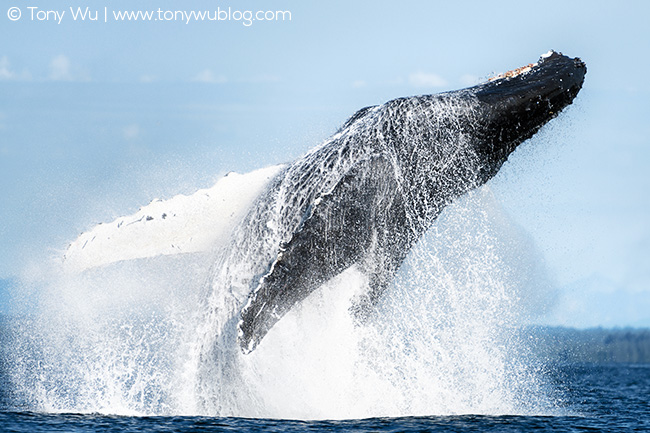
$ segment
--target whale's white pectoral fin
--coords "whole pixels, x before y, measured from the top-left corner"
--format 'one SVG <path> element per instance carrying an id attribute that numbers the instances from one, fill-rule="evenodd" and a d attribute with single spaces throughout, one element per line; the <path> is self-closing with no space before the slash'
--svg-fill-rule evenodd
<path id="1" fill-rule="evenodd" d="M 256 198 L 266 189 L 273 178 L 285 168 L 282 164 L 242 174 L 232 172 L 223 177 L 210 188 L 200 190 L 190 195 L 179 195 L 167 200 L 155 200 L 132 215 L 121 217 L 108 224 L 100 224 L 82 235 L 69 246 L 64 256 L 64 269 L 75 273 L 117 262 L 166 255 L 175 255 L 185 253 L 206 253 L 218 242 L 229 237 L 234 228 L 246 214 Z"/>
<path id="2" fill-rule="evenodd" d="M 241 315 L 239 339 L 243 350 L 247 352 L 252 351 L 260 340 L 277 321 L 297 303 L 301 301 L 322 284 L 359 261 L 372 249 L 377 238 L 377 230 L 383 219 L 374 215 L 388 210 L 376 203 L 378 197 L 382 197 L 382 189 L 391 188 L 392 182 L 385 180 L 394 176 L 385 176 L 385 171 L 393 168 L 383 155 L 375 155 L 356 164 L 347 172 L 330 192 L 320 196 L 315 200 L 300 227 L 288 242 L 281 247 L 275 260 L 252 294 Z"/>

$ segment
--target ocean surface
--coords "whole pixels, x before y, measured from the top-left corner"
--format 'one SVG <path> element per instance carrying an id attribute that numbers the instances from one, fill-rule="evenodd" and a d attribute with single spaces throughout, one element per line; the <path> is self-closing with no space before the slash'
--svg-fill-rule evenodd
<path id="1" fill-rule="evenodd" d="M 4 432 L 123 432 L 246 431 L 279 432 L 326 431 L 384 432 L 464 431 L 650 431 L 650 364 L 581 364 L 557 366 L 551 374 L 556 388 L 558 413 L 554 415 L 466 415 L 375 418 L 352 420 L 322 420 L 318 421 L 225 417 L 171 416 L 143 417 L 64 413 L 60 414 L 32 412 L 16 407 L 4 389 L 0 415 L 0 429 Z M 8 385 L 3 379 L 3 388 Z"/>

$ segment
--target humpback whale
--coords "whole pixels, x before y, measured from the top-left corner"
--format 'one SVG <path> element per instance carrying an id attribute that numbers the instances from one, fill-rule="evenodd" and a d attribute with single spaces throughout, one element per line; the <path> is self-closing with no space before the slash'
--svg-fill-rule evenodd
<path id="1" fill-rule="evenodd" d="M 513 151 L 574 100 L 583 84 L 587 66 L 578 58 L 573 59 L 552 50 L 540 58 L 538 62 L 501 75 L 474 87 L 432 95 L 398 98 L 381 105 L 363 108 L 357 112 L 330 138 L 285 168 L 274 178 L 243 220 L 232 241 L 231 256 L 216 273 L 243 306 L 237 320 L 237 336 L 242 353 L 252 352 L 270 329 L 293 307 L 325 282 L 354 265 L 368 276 L 368 291 L 354 299 L 352 313 L 362 321 L 385 290 L 412 247 L 427 230 L 442 210 L 456 198 L 484 184 L 496 174 Z"/>

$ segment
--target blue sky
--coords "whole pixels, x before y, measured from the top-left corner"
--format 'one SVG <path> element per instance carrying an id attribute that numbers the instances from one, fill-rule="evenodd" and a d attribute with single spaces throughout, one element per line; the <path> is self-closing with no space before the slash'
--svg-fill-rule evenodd
<path id="1" fill-rule="evenodd" d="M 88 1 L 18 0 L 0 5 L 0 280 L 0 289 L 13 285 L 26 263 L 54 254 L 91 225 L 132 212 L 155 197 L 165 197 L 207 186 L 230 169 L 241 172 L 297 157 L 333 132 L 354 110 L 401 96 L 462 88 L 497 73 L 535 61 L 550 48 L 583 58 L 588 66 L 586 83 L 575 105 L 532 143 L 519 150 L 491 185 L 511 217 L 535 240 L 560 291 L 560 305 L 549 321 L 579 326 L 650 325 L 650 176 L 649 104 L 650 32 L 647 27 L 650 6 L 644 1 L 452 2 L 422 1 L 389 2 L 240 1 L 95 1 L 89 7 L 99 12 L 99 22 L 73 21 L 69 8 L 87 7 Z M 102 22 L 105 6 L 110 17 L 116 10 L 280 10 L 291 11 L 291 20 L 243 25 L 242 21 L 202 22 Z M 67 11 L 60 23 L 38 19 L 37 11 Z M 15 21 L 8 19 L 11 6 L 21 8 L 21 18 Z"/>

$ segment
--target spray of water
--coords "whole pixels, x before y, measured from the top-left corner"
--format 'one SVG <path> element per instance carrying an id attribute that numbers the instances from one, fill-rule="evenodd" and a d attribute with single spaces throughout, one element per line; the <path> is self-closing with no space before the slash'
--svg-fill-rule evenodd
<path id="1" fill-rule="evenodd" d="M 530 305 L 531 289 L 540 279 L 534 249 L 523 234 L 503 215 L 487 187 L 473 192 L 444 211 L 426 237 L 414 248 L 376 312 L 365 326 L 358 326 L 348 313 L 354 295 L 367 289 L 368 277 L 355 267 L 332 279 L 284 317 L 251 355 L 242 355 L 231 332 L 223 332 L 236 324 L 228 313 L 240 305 L 221 305 L 216 309 L 214 302 L 241 302 L 210 292 L 214 253 L 199 253 L 124 261 L 78 274 L 50 271 L 41 283 L 40 313 L 23 324 L 14 345 L 12 373 L 14 385 L 27 408 L 58 412 L 95 412 L 137 415 L 150 414 L 192 414 L 313 419 L 434 414 L 482 413 L 487 414 L 544 412 L 548 409 L 538 376 L 528 364 L 513 330 L 536 304 Z"/>
<path id="2" fill-rule="evenodd" d="M 466 138 L 448 121 L 473 115 L 472 105 L 445 97 L 420 103 L 404 100 L 367 112 L 362 128 L 352 125 L 278 175 L 290 182 L 259 182 L 259 171 L 245 176 L 238 188 L 254 185 L 265 192 L 213 191 L 219 197 L 251 197 L 227 204 L 223 215 L 239 215 L 242 225 L 230 220 L 233 236 L 213 235 L 212 249 L 181 254 L 134 254 L 126 260 L 100 260 L 102 265 L 78 273 L 51 271 L 41 280 L 41 313 L 22 328 L 13 359 L 13 383 L 27 406 L 36 410 L 133 414 L 189 414 L 310 419 L 472 413 L 488 414 L 539 413 L 548 410 L 540 382 L 523 353 L 514 329 L 538 306 L 540 271 L 530 243 L 502 213 L 487 188 L 472 191 L 441 211 L 442 205 L 428 202 L 431 172 L 437 175 L 439 202 L 445 203 L 473 188 L 477 160 Z M 362 325 L 348 313 L 357 296 L 368 291 L 369 275 L 355 265 L 321 286 L 289 311 L 270 331 L 254 353 L 243 355 L 237 342 L 237 321 L 252 287 L 274 258 L 275 247 L 294 231 L 316 197 L 334 187 L 355 160 L 349 153 L 372 155 L 377 149 L 350 146 L 354 142 L 377 143 L 394 171 L 395 188 L 408 196 L 407 223 L 418 230 L 438 215 L 427 235 L 416 244 L 383 298 Z M 414 137 L 409 149 L 391 149 L 385 134 Z M 403 122 L 391 124 L 392 110 L 409 112 Z M 153 221 L 148 236 L 167 236 Z M 147 224 L 146 210 L 132 222 Z M 255 207 L 270 190 L 274 198 Z M 399 170 L 408 160 L 409 176 Z M 163 238 L 152 243 L 168 248 Z M 438 142 L 432 154 L 429 142 Z M 170 219 L 161 216 L 161 225 Z M 112 237 L 110 229 L 103 236 Z"/>
<path id="3" fill-rule="evenodd" d="M 330 281 L 282 319 L 269 333 L 264 342 L 251 355 L 243 356 L 235 352 L 240 375 L 227 392 L 237 410 L 252 416 L 303 418 L 356 418 L 382 416 L 475 413 L 486 414 L 539 413 L 548 410 L 540 379 L 523 354 L 524 348 L 515 331 L 524 317 L 533 313 L 539 305 L 530 303 L 527 287 L 540 276 L 535 269 L 537 257 L 531 253 L 531 244 L 501 213 L 488 189 L 475 192 L 445 212 L 429 234 L 415 247 L 370 323 L 362 327 L 356 325 L 348 312 L 355 294 L 367 290 L 367 276 L 354 267 Z M 220 377 L 208 374 L 202 379 L 223 384 Z M 509 252 L 513 247 L 517 252 L 517 259 Z"/>

